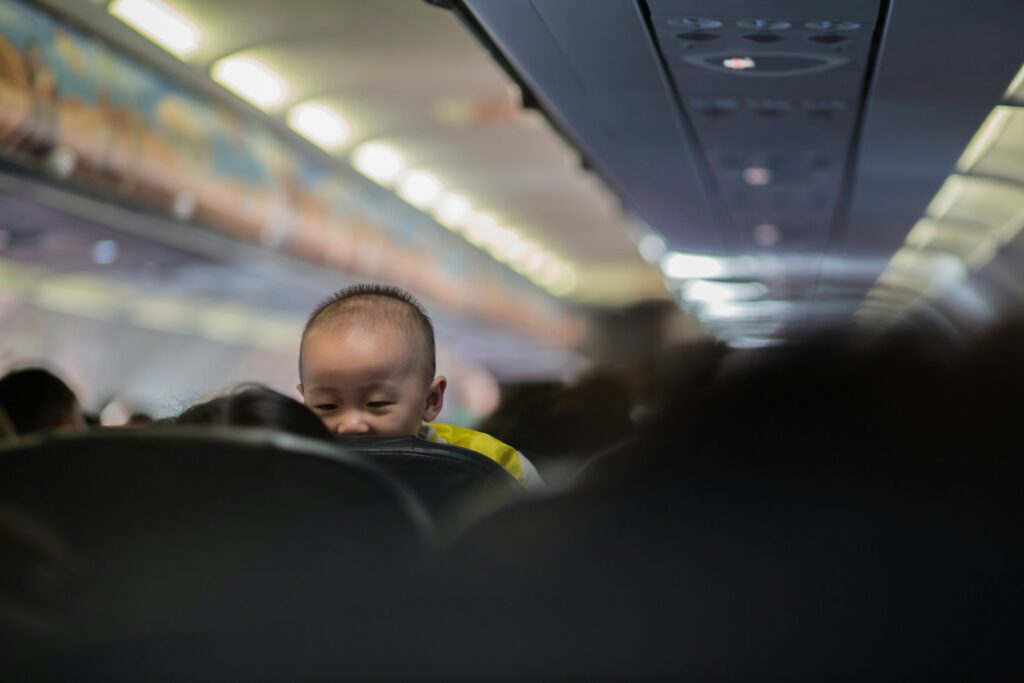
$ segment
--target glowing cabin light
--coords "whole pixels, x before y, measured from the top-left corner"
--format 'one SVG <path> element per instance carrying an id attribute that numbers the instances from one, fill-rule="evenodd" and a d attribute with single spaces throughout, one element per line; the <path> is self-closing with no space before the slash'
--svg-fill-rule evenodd
<path id="1" fill-rule="evenodd" d="M 770 184 L 773 178 L 771 171 L 763 167 L 748 167 L 743 170 L 742 177 L 745 183 L 752 186 L 764 186 Z"/>
<path id="2" fill-rule="evenodd" d="M 532 273 L 528 276 L 534 283 L 542 287 L 550 293 L 556 296 L 566 296 L 575 290 L 578 280 L 575 269 L 550 255 L 542 269 L 536 273 Z"/>
<path id="3" fill-rule="evenodd" d="M 524 259 L 523 267 L 526 272 L 532 274 L 536 274 L 540 273 L 552 258 L 550 254 L 539 249 Z"/>
<path id="4" fill-rule="evenodd" d="M 665 253 L 667 247 L 665 241 L 660 235 L 653 233 L 648 233 L 641 238 L 638 243 L 638 250 L 642 258 L 649 263 L 657 263 Z"/>
<path id="5" fill-rule="evenodd" d="M 959 160 L 957 166 L 960 171 L 964 173 L 969 172 L 988 152 L 1003 134 L 1011 121 L 1013 108 L 1005 107 L 995 107 L 975 134 Z"/>
<path id="6" fill-rule="evenodd" d="M 517 232 L 509 228 L 499 226 L 495 231 L 490 244 L 490 252 L 492 256 L 498 260 L 506 263 L 513 260 L 513 256 L 520 250 L 522 241 Z"/>
<path id="7" fill-rule="evenodd" d="M 927 209 L 927 215 L 932 218 L 937 219 L 942 219 L 952 208 L 966 189 L 962 179 L 956 176 L 950 175 L 945 181 L 930 203 Z"/>
<path id="8" fill-rule="evenodd" d="M 393 181 L 402 173 L 406 163 L 400 154 L 388 146 L 377 143 L 365 143 L 357 147 L 352 157 L 353 166 L 362 174 L 379 183 L 388 183 Z"/>
<path id="9" fill-rule="evenodd" d="M 716 302 L 708 305 L 701 310 L 701 317 L 705 317 L 713 319 L 728 319 L 745 317 L 749 313 L 747 309 L 730 302 Z"/>
<path id="10" fill-rule="evenodd" d="M 567 265 L 561 264 L 561 268 L 557 278 L 547 284 L 546 288 L 551 294 L 561 297 L 569 295 L 575 290 L 578 280 L 574 269 Z"/>
<path id="11" fill-rule="evenodd" d="M 751 57 L 732 57 L 723 60 L 722 65 L 726 68 L 732 70 L 741 71 L 756 68 L 756 63 Z"/>
<path id="12" fill-rule="evenodd" d="M 398 180 L 397 187 L 397 193 L 412 205 L 423 208 L 430 205 L 440 197 L 442 190 L 442 186 L 439 180 L 431 174 L 421 171 L 412 171 L 402 175 Z"/>
<path id="13" fill-rule="evenodd" d="M 112 320 L 121 314 L 126 299 L 124 291 L 113 288 L 99 279 L 84 277 L 64 277 L 43 281 L 34 289 L 33 295 L 36 303 L 45 309 L 101 320 Z"/>
<path id="14" fill-rule="evenodd" d="M 720 259 L 708 256 L 675 252 L 667 252 L 661 260 L 661 267 L 664 274 L 668 277 L 676 279 L 711 278 L 723 275 L 724 267 Z"/>
<path id="15" fill-rule="evenodd" d="M 767 291 L 767 287 L 760 283 L 726 283 L 703 280 L 693 280 L 685 283 L 682 290 L 683 296 L 687 301 L 705 303 L 713 303 L 756 299 L 764 295 Z"/>
<path id="16" fill-rule="evenodd" d="M 283 103 L 288 98 L 289 90 L 284 79 L 260 61 L 246 56 L 231 56 L 218 60 L 213 66 L 211 74 L 214 80 L 246 100 L 262 108 L 272 108 Z"/>
<path id="17" fill-rule="evenodd" d="M 199 48 L 202 38 L 202 31 L 196 24 L 178 11 L 160 0 L 114 0 L 109 7 L 110 14 L 114 16 L 163 48 L 181 58 L 188 57 Z"/>
<path id="18" fill-rule="evenodd" d="M 100 240 L 93 244 L 91 250 L 91 258 L 94 263 L 101 265 L 109 265 L 115 263 L 118 259 L 120 255 L 120 248 L 118 243 L 113 240 Z"/>
<path id="19" fill-rule="evenodd" d="M 763 301 L 759 302 L 723 302 L 709 303 L 700 310 L 699 318 L 712 320 L 721 319 L 764 319 L 784 315 L 793 308 L 794 304 L 783 301 Z"/>
<path id="20" fill-rule="evenodd" d="M 505 261 L 515 264 L 520 263 L 533 251 L 533 246 L 513 230 L 509 230 L 510 235 L 506 242 L 502 247 L 503 257 Z"/>
<path id="21" fill-rule="evenodd" d="M 294 130 L 315 144 L 328 151 L 338 150 L 350 137 L 350 128 L 341 116 L 325 105 L 310 103 L 303 103 L 291 108 L 288 117 L 289 126 Z"/>
<path id="22" fill-rule="evenodd" d="M 442 224 L 449 228 L 453 228 L 459 226 L 471 214 L 471 207 L 468 201 L 460 195 L 453 193 L 444 193 L 439 199 L 436 205 L 435 215 Z"/>
<path id="23" fill-rule="evenodd" d="M 565 267 L 559 260 L 551 260 L 541 271 L 538 276 L 540 283 L 546 287 L 552 287 L 562 278 Z"/>
<path id="24" fill-rule="evenodd" d="M 489 214 L 481 212 L 475 212 L 470 215 L 466 221 L 466 238 L 472 243 L 477 246 L 483 246 L 490 243 L 493 239 L 498 227 L 497 220 Z"/>

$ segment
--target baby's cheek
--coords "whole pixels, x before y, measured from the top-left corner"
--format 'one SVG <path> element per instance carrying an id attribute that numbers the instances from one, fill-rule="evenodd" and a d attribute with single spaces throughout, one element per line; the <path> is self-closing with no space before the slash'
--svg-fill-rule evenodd
<path id="1" fill-rule="evenodd" d="M 374 419 L 372 423 L 374 432 L 381 436 L 403 436 L 407 434 L 407 430 L 405 427 L 405 421 L 402 415 L 391 413 L 387 415 L 379 416 Z"/>

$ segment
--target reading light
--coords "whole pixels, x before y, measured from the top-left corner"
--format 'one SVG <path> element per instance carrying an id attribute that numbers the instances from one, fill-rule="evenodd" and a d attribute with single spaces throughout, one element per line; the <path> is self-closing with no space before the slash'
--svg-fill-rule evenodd
<path id="1" fill-rule="evenodd" d="M 289 126 L 294 130 L 315 144 L 328 151 L 337 150 L 348 140 L 350 133 L 350 128 L 343 118 L 330 108 L 322 104 L 308 103 L 303 103 L 291 108 L 288 117 Z"/>
<path id="2" fill-rule="evenodd" d="M 288 96 L 288 86 L 283 78 L 257 59 L 245 56 L 230 56 L 218 60 L 213 66 L 211 74 L 214 80 L 248 101 L 262 108 L 272 108 L 284 102 Z"/>
<path id="3" fill-rule="evenodd" d="M 489 246 L 489 252 L 496 259 L 504 263 L 512 265 L 521 264 L 533 249 L 531 245 L 523 239 L 516 230 L 502 226 L 498 226 L 494 233 Z"/>
<path id="4" fill-rule="evenodd" d="M 377 143 L 365 143 L 356 148 L 352 157 L 354 168 L 364 175 L 379 183 L 387 183 L 396 179 L 405 167 L 405 162 L 400 154 L 388 146 Z"/>
<path id="5" fill-rule="evenodd" d="M 202 36 L 202 32 L 196 24 L 176 10 L 160 0 L 114 0 L 109 7 L 110 13 L 163 48 L 181 58 L 189 56 L 199 48 Z"/>
<path id="6" fill-rule="evenodd" d="M 751 57 L 732 57 L 723 60 L 722 64 L 726 68 L 739 71 L 756 68 L 756 63 Z"/>
<path id="7" fill-rule="evenodd" d="M 452 228 L 458 226 L 469 216 L 471 209 L 469 202 L 463 197 L 455 193 L 448 193 L 442 194 L 436 205 L 436 216 L 439 221 L 448 228 Z"/>
<path id="8" fill-rule="evenodd" d="M 535 274 L 540 272 L 552 258 L 547 252 L 538 249 L 534 252 L 524 259 L 523 267 L 528 273 Z"/>
<path id="9" fill-rule="evenodd" d="M 475 212 L 470 215 L 466 221 L 466 238 L 472 243 L 477 246 L 482 246 L 491 242 L 498 228 L 498 224 L 495 218 L 489 214 L 481 212 Z"/>
<path id="10" fill-rule="evenodd" d="M 525 260 L 535 249 L 533 245 L 519 235 L 516 231 L 509 229 L 509 237 L 504 244 L 500 246 L 502 253 L 503 260 L 516 264 L 522 264 Z"/>
<path id="11" fill-rule="evenodd" d="M 398 181 L 398 194 L 412 205 L 423 208 L 431 204 L 441 195 L 442 186 L 439 180 L 431 174 L 421 171 L 412 171 L 402 175 Z"/>
<path id="12" fill-rule="evenodd" d="M 742 175 L 743 180 L 749 185 L 754 186 L 764 186 L 772 183 L 772 174 L 770 170 L 764 167 L 748 167 L 743 170 Z"/>

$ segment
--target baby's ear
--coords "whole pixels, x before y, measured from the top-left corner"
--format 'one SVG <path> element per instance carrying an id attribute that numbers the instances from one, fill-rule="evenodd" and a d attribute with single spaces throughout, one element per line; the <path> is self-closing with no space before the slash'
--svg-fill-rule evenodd
<path id="1" fill-rule="evenodd" d="M 296 385 L 296 388 L 298 392 L 303 398 L 304 400 L 304 394 L 303 385 L 300 383 Z"/>
<path id="2" fill-rule="evenodd" d="M 445 390 L 448 382 L 444 376 L 438 376 L 433 379 L 428 389 L 423 416 L 423 421 L 430 422 L 437 418 L 443 407 L 443 399 Z"/>

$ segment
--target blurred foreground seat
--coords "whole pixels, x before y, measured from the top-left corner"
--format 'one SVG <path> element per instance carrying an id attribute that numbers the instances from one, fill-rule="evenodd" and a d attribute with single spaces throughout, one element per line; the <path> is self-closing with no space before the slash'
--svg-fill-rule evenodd
<path id="1" fill-rule="evenodd" d="M 4 660 L 61 671 L 61 659 L 80 657 L 76 668 L 91 660 L 91 653 L 108 652 L 107 663 L 118 661 L 118 648 L 143 637 L 157 643 L 163 635 L 320 614 L 329 621 L 369 595 L 382 594 L 415 572 L 433 544 L 431 523 L 416 499 L 383 471 L 327 444 L 270 432 L 167 428 L 145 432 L 112 430 L 32 441 L 0 452 L 0 629 Z"/>
<path id="2" fill-rule="evenodd" d="M 525 490 L 506 470 L 492 460 L 476 452 L 448 444 L 436 444 L 414 437 L 360 437 L 340 437 L 336 442 L 348 452 L 365 458 L 384 469 L 417 495 L 430 511 L 444 535 L 451 539 L 468 526 L 523 495 Z"/>

